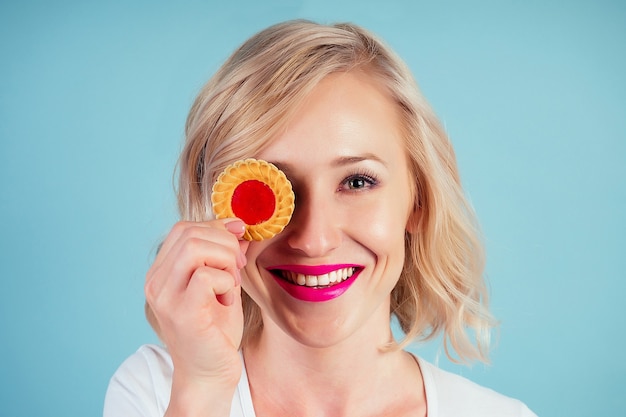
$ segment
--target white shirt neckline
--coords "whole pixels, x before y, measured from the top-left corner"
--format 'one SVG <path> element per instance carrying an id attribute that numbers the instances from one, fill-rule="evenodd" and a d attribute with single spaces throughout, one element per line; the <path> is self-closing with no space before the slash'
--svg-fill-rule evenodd
<path id="1" fill-rule="evenodd" d="M 438 417 L 437 398 L 434 380 L 431 372 L 429 372 L 428 363 L 424 362 L 420 357 L 413 355 L 418 364 L 423 381 L 426 400 L 426 417 Z M 242 350 L 240 352 L 242 363 L 242 374 L 238 385 L 239 397 L 239 404 L 243 413 L 243 417 L 256 417 L 252 401 L 250 385 L 248 379 L 246 366 Z"/>

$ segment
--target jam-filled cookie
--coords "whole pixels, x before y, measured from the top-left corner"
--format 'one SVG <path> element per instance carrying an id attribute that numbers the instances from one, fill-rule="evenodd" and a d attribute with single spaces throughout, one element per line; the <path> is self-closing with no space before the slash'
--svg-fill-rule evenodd
<path id="1" fill-rule="evenodd" d="M 290 182 L 282 171 L 272 164 L 263 160 L 251 159 L 244 159 L 236 162 L 226 168 L 219 176 L 212 189 L 211 199 L 214 215 L 219 219 L 223 218 L 238 217 L 246 224 L 246 230 L 243 237 L 247 240 L 261 240 L 270 238 L 281 232 L 289 222 L 294 209 L 295 196 Z"/>

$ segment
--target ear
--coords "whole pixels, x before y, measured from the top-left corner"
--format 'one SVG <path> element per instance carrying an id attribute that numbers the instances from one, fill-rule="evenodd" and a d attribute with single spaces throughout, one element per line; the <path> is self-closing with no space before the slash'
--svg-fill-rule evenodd
<path id="1" fill-rule="evenodd" d="M 421 207 L 416 203 L 409 214 L 406 227 L 406 231 L 410 234 L 414 234 L 418 233 L 420 227 L 421 219 L 423 212 Z"/>

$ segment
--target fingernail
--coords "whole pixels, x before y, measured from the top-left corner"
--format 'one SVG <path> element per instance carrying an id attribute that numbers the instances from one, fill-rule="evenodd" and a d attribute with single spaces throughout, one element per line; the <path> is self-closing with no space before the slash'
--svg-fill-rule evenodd
<path id="1" fill-rule="evenodd" d="M 242 235 L 245 231 L 245 224 L 243 221 L 236 219 L 238 220 L 233 220 L 225 224 L 226 229 L 230 232 L 236 235 Z"/>

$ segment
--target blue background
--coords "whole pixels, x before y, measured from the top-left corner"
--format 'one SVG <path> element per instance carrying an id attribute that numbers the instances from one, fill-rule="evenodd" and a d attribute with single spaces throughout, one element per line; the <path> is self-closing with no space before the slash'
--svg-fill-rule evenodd
<path id="1" fill-rule="evenodd" d="M 143 316 L 143 280 L 157 243 L 176 219 L 172 172 L 181 143 L 185 116 L 197 91 L 235 47 L 258 30 L 281 20 L 302 17 L 327 22 L 351 20 L 378 33 L 406 59 L 454 141 L 465 186 L 484 227 L 494 312 L 502 323 L 491 366 L 457 367 L 446 360 L 436 345 L 412 348 L 428 358 L 494 389 L 522 399 L 541 416 L 626 416 L 625 306 L 626 184 L 626 6 L 620 1 L 328 1 L 114 1 L 2 1 L 0 8 L 0 416 L 99 416 L 108 380 L 118 365 L 142 343 L 156 341 Z"/>

